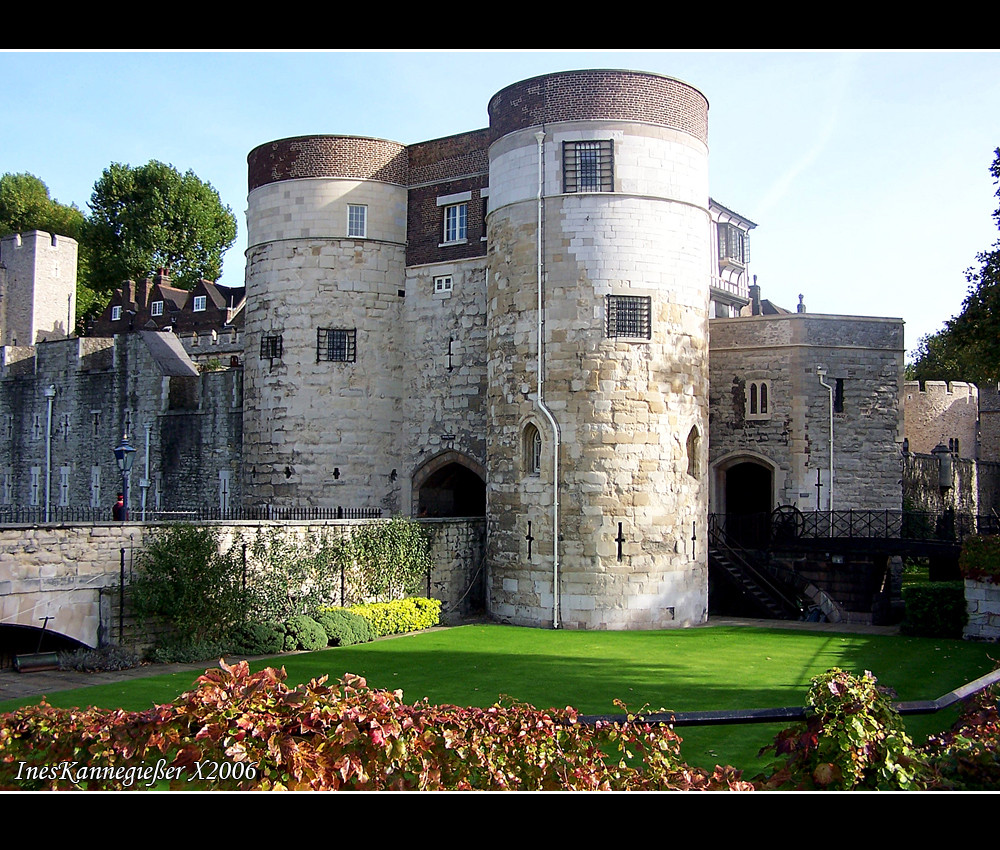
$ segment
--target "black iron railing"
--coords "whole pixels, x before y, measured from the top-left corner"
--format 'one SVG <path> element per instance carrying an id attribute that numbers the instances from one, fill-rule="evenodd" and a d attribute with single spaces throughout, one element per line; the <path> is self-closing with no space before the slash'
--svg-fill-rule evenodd
<path id="1" fill-rule="evenodd" d="M 197 507 L 172 510 L 146 510 L 144 520 L 154 522 L 247 521 L 269 520 L 289 521 L 376 519 L 382 517 L 382 508 L 354 507 L 279 507 L 267 505 L 224 509 Z M 33 525 L 79 523 L 101 523 L 114 521 L 111 508 L 50 507 L 46 518 L 46 508 L 34 506 L 0 506 L 0 525 Z M 129 513 L 129 520 L 135 522 L 143 521 L 142 509 L 132 508 Z"/>
<path id="2" fill-rule="evenodd" d="M 718 534 L 749 548 L 763 548 L 770 544 L 800 540 L 837 539 L 905 540 L 949 543 L 959 543 L 973 534 L 991 535 L 1000 533 L 1000 517 L 993 515 L 974 516 L 969 514 L 882 510 L 802 511 L 789 507 L 782 507 L 770 513 L 736 515 L 710 514 L 710 533 Z"/>

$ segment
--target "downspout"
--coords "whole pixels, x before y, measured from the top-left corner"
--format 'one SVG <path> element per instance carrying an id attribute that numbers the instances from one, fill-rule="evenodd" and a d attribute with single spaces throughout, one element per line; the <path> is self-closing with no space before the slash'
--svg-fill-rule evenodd
<path id="1" fill-rule="evenodd" d="M 150 466 L 149 449 L 150 451 L 150 421 L 145 422 L 145 466 L 144 477 L 140 483 L 141 487 L 141 513 L 142 521 L 146 523 L 147 495 L 149 486 Z"/>
<path id="2" fill-rule="evenodd" d="M 53 404 L 56 393 L 55 385 L 51 385 L 45 389 L 44 394 L 47 400 L 46 456 L 45 508 L 45 522 L 47 525 L 50 521 L 51 487 L 51 447 L 52 425 Z"/>
<path id="3" fill-rule="evenodd" d="M 827 373 L 826 369 L 822 367 L 817 367 L 816 371 L 820 384 L 828 390 L 829 396 L 829 431 L 830 435 L 829 448 L 829 469 L 830 477 L 828 491 L 828 510 L 832 514 L 834 507 L 834 387 L 823 380 Z"/>
<path id="4" fill-rule="evenodd" d="M 559 597 L 559 493 L 558 489 L 560 436 L 558 426 L 551 412 L 544 404 L 543 387 L 543 247 L 542 239 L 543 227 L 543 193 L 544 183 L 543 150 L 544 131 L 534 133 L 538 148 L 537 237 L 537 406 L 548 421 L 553 433 L 553 570 L 553 629 L 560 628 L 559 614 L 560 608 Z"/>

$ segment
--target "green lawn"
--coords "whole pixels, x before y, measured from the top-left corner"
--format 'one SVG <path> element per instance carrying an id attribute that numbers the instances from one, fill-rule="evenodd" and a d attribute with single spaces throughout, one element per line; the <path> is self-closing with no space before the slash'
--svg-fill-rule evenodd
<path id="1" fill-rule="evenodd" d="M 362 645 L 280 657 L 269 663 L 285 666 L 291 683 L 322 675 L 335 679 L 347 672 L 365 676 L 372 686 L 402 690 L 408 702 L 427 697 L 431 702 L 487 706 L 505 694 L 541 707 L 573 706 L 583 713 L 612 713 L 616 696 L 635 708 L 682 710 L 777 707 L 803 704 L 809 679 L 835 665 L 856 672 L 871 670 L 883 685 L 894 687 L 900 699 L 932 699 L 995 668 L 987 645 L 959 641 L 726 627 L 653 632 L 600 632 L 554 631 L 490 625 L 472 625 Z M 754 772 L 756 752 L 781 726 L 742 726 L 682 729 L 683 755 L 688 762 L 702 767 L 726 762 Z M 139 709 L 171 700 L 193 683 L 190 674 L 175 674 L 53 694 L 48 701 L 58 706 L 95 705 Z M 954 715 L 910 718 L 906 724 L 916 739 L 952 723 Z M 0 703 L 0 710 L 11 710 L 15 703 Z"/>

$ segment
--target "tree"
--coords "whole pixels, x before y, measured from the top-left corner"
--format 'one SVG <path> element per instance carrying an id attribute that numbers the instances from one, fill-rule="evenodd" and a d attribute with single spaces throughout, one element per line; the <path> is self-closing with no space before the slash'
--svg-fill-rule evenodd
<path id="1" fill-rule="evenodd" d="M 978 269 L 971 268 L 966 271 L 966 277 L 970 285 L 961 313 L 946 322 L 943 331 L 924 337 L 920 342 L 916 359 L 907 372 L 907 377 L 916 380 L 963 380 L 982 384 L 1000 382 L 1000 239 L 990 249 L 977 255 Z M 1000 148 L 997 148 L 991 170 L 995 185 L 1000 185 Z M 1000 227 L 1000 207 L 992 215 Z M 1000 188 L 995 194 L 1000 197 Z"/>
<path id="2" fill-rule="evenodd" d="M 222 204 L 219 194 L 210 184 L 203 182 L 190 170 L 183 175 L 170 165 L 153 160 L 141 167 L 113 163 L 96 183 L 90 203 L 91 212 L 84 229 L 84 241 L 90 251 L 92 275 L 103 290 L 109 291 L 126 280 L 143 278 L 161 267 L 169 269 L 175 285 L 189 290 L 201 278 L 215 280 L 220 276 L 223 255 L 236 239 L 236 220 L 230 208 Z"/>
<path id="3" fill-rule="evenodd" d="M 0 177 L 0 235 L 37 230 L 41 230 L 52 234 L 70 237 L 79 241 L 84 223 L 83 213 L 74 205 L 66 206 L 51 198 L 46 183 L 29 173 L 9 174 Z"/>

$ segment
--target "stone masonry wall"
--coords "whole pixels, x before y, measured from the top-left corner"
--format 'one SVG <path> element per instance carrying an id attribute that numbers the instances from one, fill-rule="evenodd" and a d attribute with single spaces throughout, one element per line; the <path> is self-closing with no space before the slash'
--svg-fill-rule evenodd
<path id="1" fill-rule="evenodd" d="M 165 527 L 159 524 L 111 523 L 21 527 L 0 527 L 0 624 L 40 627 L 39 617 L 53 616 L 47 628 L 95 647 L 103 625 L 100 619 L 100 590 L 119 585 L 122 548 L 125 552 L 126 574 L 130 574 L 146 535 Z M 431 594 L 443 602 L 443 616 L 452 619 L 473 610 L 481 599 L 481 581 L 484 520 L 427 520 L 424 525 L 431 539 Z M 220 531 L 224 546 L 276 529 L 305 539 L 330 534 L 345 536 L 365 521 L 333 521 L 308 523 L 211 523 Z"/>
<path id="2" fill-rule="evenodd" d="M 828 509 L 830 392 L 819 383 L 816 366 L 827 368 L 826 383 L 835 387 L 839 378 L 843 393 L 843 412 L 834 412 L 834 443 L 835 509 L 900 509 L 899 390 L 903 364 L 902 320 L 795 313 L 787 315 L 718 319 L 711 321 L 710 456 L 717 473 L 713 481 L 713 511 L 725 510 L 724 478 L 719 472 L 728 463 L 745 458 L 772 467 L 775 473 L 774 506 L 792 504 L 803 510 L 816 510 L 816 469 L 820 470 L 824 487 L 822 509 Z M 748 383 L 769 381 L 769 417 L 750 418 L 746 399 Z"/>
<path id="3" fill-rule="evenodd" d="M 918 381 L 905 381 L 903 391 L 904 437 L 908 439 L 909 451 L 917 453 L 930 453 L 939 443 L 950 447 L 950 441 L 957 439 L 959 443 L 959 457 L 977 458 L 979 406 L 979 394 L 976 385 L 962 382 L 927 381 L 922 390 Z"/>
<path id="4" fill-rule="evenodd" d="M 707 329 L 709 246 L 705 147 L 695 137 L 671 128 L 638 123 L 569 121 L 545 126 L 544 248 L 545 399 L 559 425 L 560 623 L 569 628 L 660 628 L 704 621 L 707 603 L 704 539 L 706 499 L 704 456 L 689 457 L 690 435 L 704 437 L 707 414 Z M 537 143 L 530 129 L 509 134 L 491 146 L 490 243 L 488 291 L 490 578 L 488 603 L 494 616 L 516 623 L 550 623 L 553 616 L 552 429 L 537 406 Z M 611 138 L 615 157 L 614 193 L 563 194 L 562 142 Z M 607 297 L 612 295 L 650 298 L 650 339 L 609 338 L 607 331 Z M 542 434 L 541 471 L 528 469 L 527 426 Z M 619 558 L 618 531 L 624 536 Z"/>
<path id="5" fill-rule="evenodd" d="M 72 238 L 52 235 L 41 231 L 32 231 L 6 236 L 0 241 L 0 345 L 32 345 L 43 340 L 64 339 L 73 332 L 75 324 L 76 285 L 78 245 Z"/>

